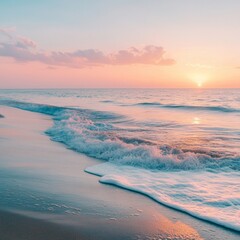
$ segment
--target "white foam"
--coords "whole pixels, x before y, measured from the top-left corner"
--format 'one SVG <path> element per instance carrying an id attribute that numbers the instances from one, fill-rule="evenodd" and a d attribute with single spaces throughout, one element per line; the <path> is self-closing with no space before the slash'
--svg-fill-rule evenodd
<path id="1" fill-rule="evenodd" d="M 181 210 L 191 215 L 223 226 L 235 230 L 240 231 L 240 196 L 239 192 L 240 186 L 240 172 L 229 172 L 217 173 L 202 171 L 192 171 L 164 172 L 162 171 L 154 172 L 129 166 L 117 165 L 110 163 L 105 163 L 86 168 L 86 172 L 102 176 L 99 182 L 115 185 L 144 194 L 159 202 L 176 209 Z"/>
<path id="2" fill-rule="evenodd" d="M 70 148 L 79 152 L 87 154 L 89 156 L 108 161 L 113 163 L 133 166 L 157 170 L 180 170 L 209 169 L 222 171 L 235 170 L 240 170 L 239 160 L 240 158 L 239 154 L 226 152 L 212 151 L 209 149 L 205 151 L 194 151 L 194 149 L 184 150 L 173 145 L 161 141 L 156 143 L 146 140 L 148 135 L 153 131 L 142 132 L 142 127 L 133 132 L 128 129 L 126 130 L 116 124 L 115 120 L 119 121 L 122 117 L 117 114 L 113 113 L 97 111 L 92 111 L 84 109 L 77 109 L 54 106 L 13 101 L 2 101 L 4 104 L 23 109 L 52 115 L 54 119 L 54 126 L 45 132 L 50 135 L 52 140 L 64 143 Z"/>

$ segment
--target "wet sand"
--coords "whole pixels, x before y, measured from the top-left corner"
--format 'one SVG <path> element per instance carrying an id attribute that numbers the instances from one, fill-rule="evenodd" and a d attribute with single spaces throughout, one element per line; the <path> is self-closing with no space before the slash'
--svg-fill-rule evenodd
<path id="1" fill-rule="evenodd" d="M 0 210 L 0 232 L 1 240 L 26 240 L 85 239 L 227 239 L 239 239 L 238 233 L 220 227 L 194 218 L 184 213 L 173 210 L 155 202 L 145 196 L 108 185 L 99 184 L 97 176 L 91 175 L 84 172 L 84 168 L 102 162 L 70 150 L 60 143 L 53 142 L 43 132 L 52 125 L 52 121 L 48 116 L 16 109 L 0 106 L 0 113 L 5 117 L 0 119 Z"/>

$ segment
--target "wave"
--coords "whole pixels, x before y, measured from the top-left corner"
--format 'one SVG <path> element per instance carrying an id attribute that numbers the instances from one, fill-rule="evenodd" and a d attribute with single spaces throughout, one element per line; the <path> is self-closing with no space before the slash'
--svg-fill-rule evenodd
<path id="1" fill-rule="evenodd" d="M 180 170 L 199 170 L 199 169 L 224 171 L 231 170 L 240 170 L 239 160 L 240 162 L 240 156 L 225 156 L 204 152 L 204 153 L 188 150 L 182 150 L 166 144 L 160 145 L 135 136 L 133 131 L 131 137 L 123 136 L 132 131 L 129 129 L 127 130 L 117 127 L 115 123 L 125 119 L 123 116 L 109 112 L 94 111 L 85 109 L 79 109 L 54 106 L 11 101 L 5 101 L 4 103 L 11 106 L 31 111 L 52 115 L 54 120 L 54 125 L 46 131 L 52 140 L 64 143 L 70 148 L 74 150 L 99 159 L 119 164 L 128 165 L 145 169 L 173 171 Z"/>
<path id="2" fill-rule="evenodd" d="M 116 126 L 115 122 L 127 121 L 124 116 L 109 112 L 89 110 L 30 103 L 14 101 L 0 100 L 0 104 L 35 112 L 51 115 L 54 121 L 54 125 L 45 132 L 47 133 L 53 141 L 62 142 L 71 149 L 108 162 L 88 168 L 85 171 L 102 176 L 101 182 L 115 185 L 144 194 L 154 199 L 159 202 L 171 207 L 185 212 L 193 216 L 239 231 L 240 225 L 236 216 L 240 203 L 238 182 L 239 184 L 240 156 L 235 156 L 229 157 L 216 154 L 215 156 L 207 152 L 202 153 L 190 151 L 186 151 L 164 144 L 160 145 L 142 138 L 132 132 L 126 136 L 132 129 L 123 129 Z"/>
<path id="3" fill-rule="evenodd" d="M 100 182 L 113 185 L 143 194 L 166 206 L 182 211 L 197 218 L 217 224 L 236 231 L 240 231 L 239 212 L 240 214 L 239 182 L 240 172 L 220 173 L 188 171 L 188 175 L 184 172 L 178 172 L 177 174 L 173 172 L 156 172 L 134 168 L 127 166 L 121 166 L 109 163 L 101 164 L 89 167 L 85 170 L 86 172 L 100 176 Z"/>
<path id="4" fill-rule="evenodd" d="M 42 113 L 48 115 L 57 116 L 61 117 L 62 112 L 66 112 L 70 111 L 75 112 L 79 114 L 89 114 L 89 117 L 92 117 L 93 119 L 106 120 L 117 120 L 122 119 L 125 117 L 122 115 L 118 114 L 109 112 L 101 111 L 94 111 L 87 109 L 82 109 L 74 107 L 66 107 L 58 106 L 43 104 L 24 102 L 12 100 L 0 100 L 0 104 L 25 110 L 35 112 Z"/>
<path id="5" fill-rule="evenodd" d="M 186 105 L 168 104 L 163 104 L 156 102 L 143 102 L 135 104 L 137 106 L 145 106 L 158 107 L 165 108 L 182 109 L 188 110 L 203 111 L 209 111 L 226 112 L 224 113 L 230 112 L 228 113 L 235 112 L 240 112 L 240 109 L 230 108 L 231 107 L 215 106 L 204 106 Z"/>

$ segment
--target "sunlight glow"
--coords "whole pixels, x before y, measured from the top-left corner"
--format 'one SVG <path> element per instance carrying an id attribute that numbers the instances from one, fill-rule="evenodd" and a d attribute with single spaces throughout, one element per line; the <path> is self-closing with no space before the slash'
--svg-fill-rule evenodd
<path id="1" fill-rule="evenodd" d="M 207 81 L 209 77 L 207 75 L 198 73 L 196 74 L 192 74 L 190 77 L 191 80 L 196 83 L 197 87 L 201 88 L 206 81 Z"/>

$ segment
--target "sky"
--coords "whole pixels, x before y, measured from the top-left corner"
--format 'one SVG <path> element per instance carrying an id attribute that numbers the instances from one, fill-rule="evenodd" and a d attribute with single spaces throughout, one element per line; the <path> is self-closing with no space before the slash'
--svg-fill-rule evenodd
<path id="1" fill-rule="evenodd" d="M 0 88 L 134 88 L 185 88 L 189 87 L 224 88 L 240 88 L 240 33 L 239 29 L 240 17 L 240 0 L 109 0 L 43 0 L 39 1 L 25 0 L 0 0 Z"/>

